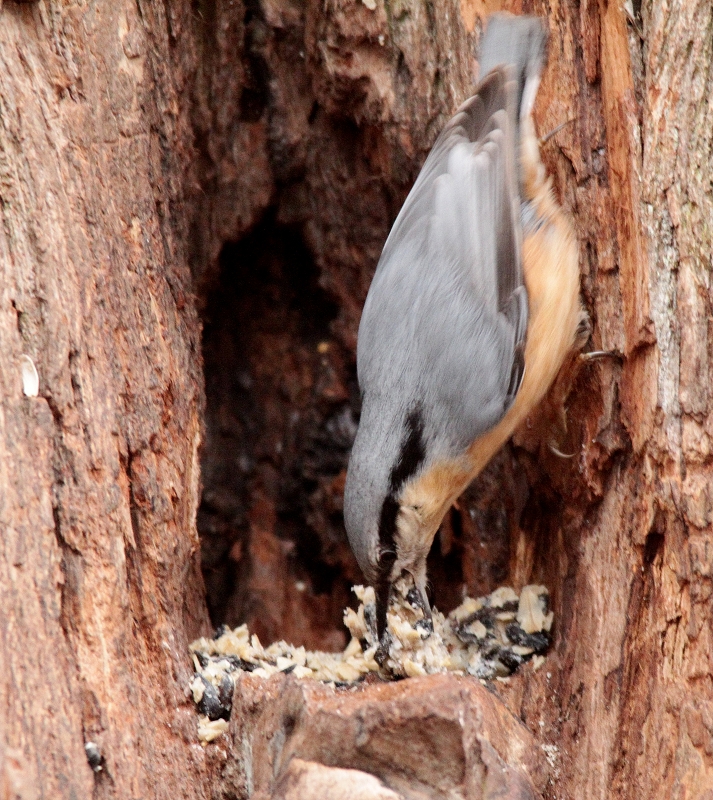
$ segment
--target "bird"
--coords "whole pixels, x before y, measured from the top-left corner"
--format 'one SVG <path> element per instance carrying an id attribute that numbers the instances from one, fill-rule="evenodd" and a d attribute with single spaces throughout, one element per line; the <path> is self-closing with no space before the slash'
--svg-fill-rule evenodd
<path id="1" fill-rule="evenodd" d="M 579 248 L 571 220 L 557 202 L 541 159 L 532 111 L 546 57 L 547 34 L 544 22 L 538 17 L 497 14 L 488 18 L 480 51 L 480 83 L 439 134 L 385 242 L 363 309 L 357 336 L 357 377 L 363 406 L 348 464 L 344 496 L 344 521 L 350 545 L 366 579 L 375 587 L 377 635 L 383 645 L 392 586 L 403 575 L 410 575 L 427 618 L 432 619 L 427 593 L 426 558 L 445 513 L 543 398 L 568 355 L 574 350 L 585 315 L 579 299 Z"/>

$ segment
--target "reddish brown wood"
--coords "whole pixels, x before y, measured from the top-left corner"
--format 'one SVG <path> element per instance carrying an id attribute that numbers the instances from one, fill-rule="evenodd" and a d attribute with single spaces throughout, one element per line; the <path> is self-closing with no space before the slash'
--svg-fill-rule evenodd
<path id="1" fill-rule="evenodd" d="M 198 556 L 200 528 L 209 603 L 216 621 L 248 621 L 265 639 L 283 636 L 314 646 L 340 646 L 340 612 L 358 575 L 340 521 L 344 468 L 356 410 L 354 351 L 360 309 L 385 235 L 440 126 L 470 91 L 482 18 L 502 4 L 488 0 L 359 0 L 172 3 L 18 4 L 6 0 L 0 11 L 0 786 L 0 798 L 246 797 L 250 710 L 230 736 L 204 749 L 197 744 L 186 643 L 210 629 Z M 575 222 L 581 246 L 582 294 L 592 320 L 592 347 L 616 351 L 622 358 L 567 367 L 549 398 L 465 497 L 445 525 L 430 569 L 439 606 L 455 606 L 463 589 L 481 594 L 502 583 L 547 583 L 554 601 L 557 640 L 544 666 L 495 687 L 508 708 L 523 721 L 550 764 L 546 797 L 705 798 L 713 791 L 711 651 L 711 300 L 713 132 L 713 13 L 707 0 L 646 1 L 632 24 L 618 2 L 542 2 L 509 3 L 508 8 L 547 16 L 551 57 L 535 112 L 541 134 L 574 117 L 543 149 L 557 195 Z M 39 397 L 23 395 L 20 356 L 30 356 L 40 376 Z M 105 759 L 102 772 L 92 774 L 83 749 L 86 740 L 96 741 Z M 562 460 L 547 448 L 549 441 L 575 457 Z M 204 325 L 205 385 L 200 340 L 200 314 Z"/>

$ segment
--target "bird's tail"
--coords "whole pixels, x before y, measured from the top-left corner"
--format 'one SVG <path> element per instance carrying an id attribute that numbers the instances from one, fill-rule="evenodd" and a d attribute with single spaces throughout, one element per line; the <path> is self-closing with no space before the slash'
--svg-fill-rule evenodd
<path id="1" fill-rule="evenodd" d="M 531 112 L 546 54 L 547 44 L 547 32 L 541 19 L 531 16 L 516 16 L 504 13 L 489 16 L 487 27 L 482 40 L 480 51 L 480 76 L 481 80 L 495 67 L 504 65 L 512 69 L 518 84 L 518 107 L 521 119 L 525 117 Z"/>
<path id="2" fill-rule="evenodd" d="M 521 197 L 530 199 L 545 185 L 545 173 L 540 161 L 538 143 L 531 114 L 546 56 L 548 34 L 542 19 L 531 16 L 516 16 L 505 13 L 490 15 L 482 41 L 480 51 L 480 79 L 483 80 L 490 71 L 497 67 L 507 67 L 517 84 L 517 108 L 519 118 L 515 120 L 519 170 L 519 180 Z"/>

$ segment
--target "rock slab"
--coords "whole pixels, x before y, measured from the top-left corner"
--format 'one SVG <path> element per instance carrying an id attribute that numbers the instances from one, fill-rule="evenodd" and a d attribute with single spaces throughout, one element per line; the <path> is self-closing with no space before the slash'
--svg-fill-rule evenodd
<path id="1" fill-rule="evenodd" d="M 375 683 L 342 690 L 282 675 L 263 680 L 245 673 L 236 688 L 230 732 L 237 752 L 243 753 L 244 784 L 250 796 L 258 800 L 290 800 L 294 798 L 406 800 L 454 799 L 465 800 L 534 800 L 540 797 L 548 776 L 546 762 L 531 735 L 498 698 L 476 680 L 452 675 L 435 675 L 393 683 Z"/>

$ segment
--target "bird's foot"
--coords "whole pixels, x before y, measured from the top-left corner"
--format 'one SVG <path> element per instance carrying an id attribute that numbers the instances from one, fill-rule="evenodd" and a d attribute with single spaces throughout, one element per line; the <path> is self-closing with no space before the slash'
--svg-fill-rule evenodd
<path id="1" fill-rule="evenodd" d="M 576 456 L 578 453 L 565 453 L 560 450 L 551 440 L 548 444 L 548 449 L 556 456 L 563 459 L 570 459 Z"/>
<path id="2" fill-rule="evenodd" d="M 540 147 L 541 147 L 545 144 L 560 131 L 567 126 L 577 121 L 578 117 L 574 116 L 557 126 L 546 134 L 539 138 L 538 142 Z"/>
<path id="3" fill-rule="evenodd" d="M 596 360 L 607 358 L 610 358 L 621 361 L 622 355 L 615 351 L 609 351 L 599 350 L 597 351 L 592 351 L 585 353 L 579 353 L 579 362 L 586 363 Z"/>

